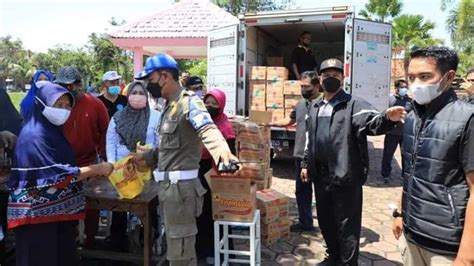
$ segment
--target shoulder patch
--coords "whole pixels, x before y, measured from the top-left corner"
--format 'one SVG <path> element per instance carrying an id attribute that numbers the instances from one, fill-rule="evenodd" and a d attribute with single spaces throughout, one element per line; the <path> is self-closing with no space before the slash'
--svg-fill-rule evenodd
<path id="1" fill-rule="evenodd" d="M 209 124 L 213 124 L 213 121 L 205 106 L 203 102 L 199 97 L 195 96 L 189 98 L 189 106 L 188 119 L 192 126 L 195 130 L 199 130 L 202 127 Z"/>

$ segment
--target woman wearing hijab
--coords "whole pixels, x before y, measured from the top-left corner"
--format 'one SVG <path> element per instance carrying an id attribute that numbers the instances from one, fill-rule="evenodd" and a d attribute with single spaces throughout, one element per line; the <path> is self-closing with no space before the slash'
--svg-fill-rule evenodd
<path id="1" fill-rule="evenodd" d="M 209 262 L 213 262 L 214 252 L 214 236 L 212 212 L 212 200 L 210 187 L 204 176 L 211 168 L 215 167 L 211 156 L 208 151 L 204 148 L 200 164 L 199 173 L 199 179 L 207 191 L 204 197 L 203 211 L 200 217 L 197 219 L 198 233 L 196 237 L 196 245 L 195 245 L 198 256 L 201 259 L 207 258 Z M 218 89 L 213 89 L 204 96 L 204 103 L 215 124 L 225 138 L 232 153 L 235 154 L 235 133 L 231 124 L 224 112 L 226 97 L 224 92 Z"/>
<path id="2" fill-rule="evenodd" d="M 74 104 L 74 98 L 70 92 L 60 85 L 49 83 L 37 91 L 35 98 L 32 115 L 22 130 L 17 141 L 17 147 L 13 156 L 11 177 L 7 180 L 10 191 L 8 207 L 8 229 L 14 229 L 16 241 L 16 265 L 54 266 L 73 265 L 78 265 L 76 251 L 77 221 L 84 218 L 85 202 L 82 180 L 86 178 L 100 176 L 107 176 L 113 171 L 113 165 L 105 163 L 80 168 L 76 168 L 72 148 L 64 136 L 62 126 L 69 117 L 71 108 Z"/>
<path id="3" fill-rule="evenodd" d="M 128 102 L 126 107 L 115 114 L 112 118 L 109 125 L 106 136 L 106 144 L 107 162 L 113 163 L 137 151 L 137 142 L 141 145 L 150 144 L 153 148 L 157 146 L 158 141 L 157 130 L 158 124 L 160 120 L 160 112 L 150 109 L 148 103 L 148 94 L 144 85 L 140 82 L 133 82 L 128 86 L 127 97 Z M 114 212 L 112 217 L 111 232 L 111 242 L 114 247 L 118 249 L 128 246 L 126 242 L 127 214 L 122 212 Z"/>
<path id="4" fill-rule="evenodd" d="M 31 116 L 34 108 L 35 99 L 34 98 L 36 94 L 38 89 L 44 86 L 45 84 L 53 81 L 53 75 L 49 71 L 45 70 L 39 70 L 35 72 L 35 73 L 32 79 L 31 86 L 29 91 L 20 104 L 20 113 L 26 122 Z"/>
<path id="5" fill-rule="evenodd" d="M 11 158 L 13 150 L 14 150 L 17 137 L 20 132 L 22 124 L 22 118 L 14 106 L 5 89 L 0 89 L 0 105 L 1 109 L 0 116 L 0 163 L 5 165 L 6 160 L 1 161 L 6 152 L 7 157 Z M 5 252 L 4 247 L 4 237 L 6 233 L 7 223 L 7 214 L 8 190 L 5 185 L 8 169 L 4 169 L 6 174 L 0 172 L 0 265 L 4 265 L 4 256 Z"/>

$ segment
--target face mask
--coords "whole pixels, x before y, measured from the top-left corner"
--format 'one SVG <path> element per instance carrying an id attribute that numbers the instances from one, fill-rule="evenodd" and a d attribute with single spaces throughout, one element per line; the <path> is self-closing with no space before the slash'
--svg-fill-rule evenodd
<path id="1" fill-rule="evenodd" d="M 144 95 L 130 95 L 128 101 L 129 104 L 132 108 L 137 110 L 145 108 L 147 103 L 147 97 Z"/>
<path id="2" fill-rule="evenodd" d="M 42 113 L 48 121 L 54 125 L 59 126 L 63 125 L 66 122 L 70 115 L 71 111 L 66 109 L 50 107 L 46 105 L 37 97 L 35 98 L 45 107 Z"/>
<path id="3" fill-rule="evenodd" d="M 199 90 L 195 92 L 196 94 L 199 98 L 202 98 L 203 93 L 202 90 Z"/>
<path id="4" fill-rule="evenodd" d="M 309 99 L 315 94 L 313 93 L 314 89 L 312 88 L 313 89 L 306 90 L 302 90 L 301 93 L 302 94 L 303 98 L 308 99 Z"/>
<path id="5" fill-rule="evenodd" d="M 400 88 L 399 91 L 399 95 L 403 97 L 404 96 L 406 96 L 408 92 L 408 89 L 406 88 Z"/>
<path id="6" fill-rule="evenodd" d="M 149 91 L 153 98 L 159 98 L 163 95 L 161 93 L 162 87 L 159 83 L 160 79 L 161 81 L 161 75 L 160 77 L 156 83 L 149 81 L 147 85 L 146 90 Z"/>
<path id="7" fill-rule="evenodd" d="M 37 88 L 41 88 L 45 85 L 49 83 L 50 83 L 50 81 L 44 80 L 40 80 L 36 82 L 35 83 L 35 84 Z"/>
<path id="8" fill-rule="evenodd" d="M 214 118 L 218 116 L 219 114 L 220 109 L 218 108 L 217 108 L 210 106 L 206 106 L 207 111 L 208 111 L 212 118 Z"/>
<path id="9" fill-rule="evenodd" d="M 116 96 L 118 95 L 120 91 L 120 87 L 118 86 L 110 86 L 108 89 L 108 93 L 111 95 Z"/>
<path id="10" fill-rule="evenodd" d="M 429 104 L 429 103 L 443 93 L 444 88 L 440 88 L 441 83 L 444 78 L 444 75 L 437 83 L 433 84 L 424 84 L 414 83 L 410 85 L 410 89 L 412 92 L 414 96 L 416 102 L 421 105 Z"/>
<path id="11" fill-rule="evenodd" d="M 330 93 L 334 93 L 335 92 L 340 88 L 341 84 L 340 80 L 334 77 L 331 77 L 327 78 L 323 81 L 322 86 L 325 91 Z"/>

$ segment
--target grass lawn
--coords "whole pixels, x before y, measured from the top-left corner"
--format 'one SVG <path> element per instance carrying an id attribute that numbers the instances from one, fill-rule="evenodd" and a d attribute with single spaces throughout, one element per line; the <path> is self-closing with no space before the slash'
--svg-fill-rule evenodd
<path id="1" fill-rule="evenodd" d="M 19 106 L 22 99 L 24 98 L 25 94 L 26 93 L 20 92 L 10 92 L 8 93 L 10 98 L 17 109 L 18 110 L 20 109 Z"/>

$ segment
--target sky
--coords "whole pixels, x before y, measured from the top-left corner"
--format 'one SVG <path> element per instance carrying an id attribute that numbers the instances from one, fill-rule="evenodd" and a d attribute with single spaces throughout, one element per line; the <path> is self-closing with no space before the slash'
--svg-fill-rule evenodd
<path id="1" fill-rule="evenodd" d="M 172 5 L 173 0 L 0 0 L 0 36 L 10 35 L 23 41 L 24 47 L 34 52 L 44 52 L 57 45 L 70 45 L 74 47 L 82 47 L 87 43 L 89 35 L 94 32 L 103 33 L 113 30 L 109 23 L 111 16 L 130 23 L 158 12 Z M 440 10 L 440 0 L 404 0 L 403 14 L 420 14 L 437 24 L 432 36 L 445 40 L 449 46 L 449 36 L 445 28 L 445 21 L 447 13 Z M 367 0 L 296 0 L 296 6 L 303 8 L 322 7 L 344 5 L 355 6 L 357 12 L 362 9 Z"/>

